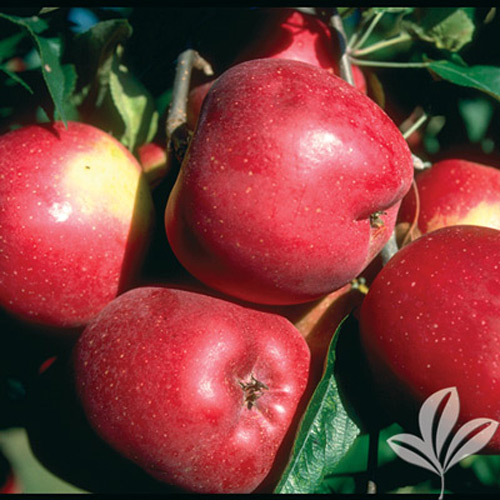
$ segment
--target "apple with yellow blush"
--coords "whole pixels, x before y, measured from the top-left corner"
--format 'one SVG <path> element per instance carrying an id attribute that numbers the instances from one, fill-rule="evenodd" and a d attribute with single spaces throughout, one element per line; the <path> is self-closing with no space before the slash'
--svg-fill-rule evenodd
<path id="1" fill-rule="evenodd" d="M 12 131 L 0 137 L 0 306 L 8 313 L 23 322 L 56 331 L 80 330 L 115 296 L 133 284 L 151 235 L 154 209 L 150 190 L 139 164 L 129 151 L 109 134 L 92 126 L 76 122 L 48 124 L 35 124 Z"/>
<path id="2" fill-rule="evenodd" d="M 403 200 L 398 216 L 398 225 L 411 224 L 417 216 L 418 211 L 417 229 L 422 234 L 430 232 L 446 226 L 459 225 L 477 225 L 500 229 L 500 170 L 494 167 L 462 159 L 451 158 L 436 162 L 430 168 L 418 173 L 415 180 L 418 193 L 418 204 L 414 190 L 410 190 Z"/>

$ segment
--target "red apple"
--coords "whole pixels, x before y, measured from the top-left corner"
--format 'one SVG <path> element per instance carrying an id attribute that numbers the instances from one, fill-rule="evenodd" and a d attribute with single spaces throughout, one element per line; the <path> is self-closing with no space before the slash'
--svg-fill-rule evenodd
<path id="1" fill-rule="evenodd" d="M 144 144 L 137 148 L 137 153 L 138 159 L 150 187 L 153 189 L 164 179 L 167 174 L 169 169 L 169 165 L 167 160 L 166 147 L 160 143 L 152 141 Z"/>
<path id="2" fill-rule="evenodd" d="M 188 96 L 187 109 L 187 117 L 186 121 L 188 129 L 192 131 L 195 129 L 200 113 L 203 102 L 210 88 L 214 84 L 215 79 L 195 86 L 191 89 Z"/>
<path id="3" fill-rule="evenodd" d="M 343 286 L 357 276 L 381 249 L 392 233 L 400 201 L 410 187 L 413 177 L 413 165 L 410 151 L 398 128 L 372 100 L 341 79 L 307 63 L 275 59 L 258 59 L 236 65 L 220 76 L 207 95 L 197 128 L 168 201 L 165 217 L 167 235 L 173 251 L 189 272 L 210 287 L 247 301 L 271 304 L 289 304 L 311 301 Z"/>
<path id="4" fill-rule="evenodd" d="M 330 29 L 316 16 L 303 13 L 295 9 L 272 9 L 270 16 L 255 40 L 236 58 L 235 64 L 249 60 L 260 58 L 290 59 L 305 62 L 324 69 L 335 74 L 339 75 L 339 63 L 338 42 L 332 39 Z M 191 90 L 188 98 L 187 123 L 190 130 L 194 130 L 204 98 L 215 79 L 196 86 Z M 355 87 L 363 93 L 367 94 L 367 84 L 363 73 L 358 66 L 351 66 Z"/>
<path id="5" fill-rule="evenodd" d="M 457 159 L 447 159 L 435 163 L 428 169 L 420 172 L 416 177 L 416 184 L 418 191 L 419 207 L 417 228 L 421 233 L 427 233 L 442 227 L 453 225 L 480 225 L 500 229 L 500 169 L 473 162 Z M 417 206 L 415 192 L 411 190 L 403 200 L 398 217 L 398 223 L 411 223 L 415 218 Z"/>
<path id="6" fill-rule="evenodd" d="M 326 357 L 333 336 L 343 319 L 356 309 L 362 303 L 363 293 L 351 284 L 348 284 L 318 300 L 302 304 L 286 305 L 253 305 L 252 307 L 264 311 L 281 315 L 288 319 L 304 337 L 311 353 L 308 385 L 305 393 L 304 402 L 307 403 L 315 389 L 323 374 Z"/>
<path id="7" fill-rule="evenodd" d="M 339 48 L 337 40 L 332 40 L 331 32 L 327 25 L 317 16 L 304 13 L 294 9 L 274 9 L 256 40 L 248 46 L 238 58 L 236 62 L 241 62 L 252 59 L 261 58 L 269 58 L 290 59 L 305 62 L 323 68 L 332 73 L 339 75 Z M 367 93 L 366 79 L 358 66 L 351 65 L 355 86 L 361 91 Z"/>
<path id="8" fill-rule="evenodd" d="M 419 408 L 424 400 L 439 390 L 456 386 L 460 400 L 460 425 L 474 418 L 500 419 L 500 230 L 477 226 L 449 226 L 424 235 L 402 248 L 384 267 L 371 285 L 360 309 L 360 326 L 361 338 L 373 375 L 380 389 L 382 401 L 390 414 L 405 426 L 417 421 Z M 489 443 L 489 451 L 500 452 L 500 432 Z"/>
<path id="9" fill-rule="evenodd" d="M 310 356 L 306 341 L 289 321 L 280 316 L 251 309 L 217 298 L 193 292 L 163 287 L 140 287 L 124 293 L 105 307 L 79 338 L 74 355 L 74 368 L 78 394 L 87 417 L 100 436 L 114 448 L 158 479 L 189 491 L 211 493 L 242 493 L 254 491 L 270 471 L 279 448 L 291 423 L 308 378 Z"/>
<path id="10" fill-rule="evenodd" d="M 76 395 L 71 360 L 71 351 L 68 350 L 59 354 L 56 359 L 48 358 L 40 367 L 39 374 L 31 380 L 27 388 L 23 426 L 26 430 L 31 452 L 43 467 L 62 480 L 78 488 L 92 493 L 109 494 L 171 494 L 179 491 L 155 479 L 138 466 L 115 451 L 98 436 L 89 424 Z"/>
<path id="11" fill-rule="evenodd" d="M 151 194 L 137 161 L 118 141 L 103 131 L 82 123 L 69 122 L 67 130 L 61 122 L 52 124 L 28 126 L 8 133 L 0 137 L 0 285 L 0 305 L 17 318 L 49 328 L 73 329 L 82 327 L 119 293 L 129 286 L 140 263 L 149 237 L 153 216 Z"/>

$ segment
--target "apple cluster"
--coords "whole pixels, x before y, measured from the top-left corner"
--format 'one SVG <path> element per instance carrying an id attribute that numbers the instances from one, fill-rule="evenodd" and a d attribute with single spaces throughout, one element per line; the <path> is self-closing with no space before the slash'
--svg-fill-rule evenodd
<path id="1" fill-rule="evenodd" d="M 137 158 L 107 132 L 80 122 L 33 124 L 0 136 L 0 304 L 4 314 L 44 336 L 71 338 L 70 390 L 90 429 L 109 449 L 159 483 L 196 493 L 245 493 L 272 490 L 287 461 L 300 418 L 322 374 L 326 352 L 335 328 L 346 314 L 357 311 L 362 344 L 381 400 L 394 418 L 410 426 L 420 403 L 437 389 L 458 386 L 464 422 L 474 417 L 500 418 L 500 245 L 500 172 L 495 168 L 457 159 L 444 160 L 415 175 L 412 153 L 398 127 L 369 96 L 363 74 L 353 66 L 354 86 L 339 78 L 338 57 L 329 29 L 318 18 L 284 8 L 261 35 L 266 45 L 255 45 L 221 75 L 192 89 L 188 104 L 188 123 L 192 136 L 173 185 L 160 204 L 160 228 L 153 196 L 168 170 L 149 176 Z M 164 253 L 172 251 L 188 278 L 186 287 L 166 280 L 147 280 L 142 273 L 151 256 L 151 241 L 164 230 Z M 396 232 L 400 248 L 382 268 L 375 259 Z M 366 297 L 356 291 L 351 283 L 376 265 Z M 490 451 L 500 451 L 499 435 L 490 442 Z"/>

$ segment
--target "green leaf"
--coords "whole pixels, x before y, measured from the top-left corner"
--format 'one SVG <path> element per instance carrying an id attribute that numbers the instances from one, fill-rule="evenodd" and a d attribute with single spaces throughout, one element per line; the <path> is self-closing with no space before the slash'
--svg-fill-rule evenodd
<path id="1" fill-rule="evenodd" d="M 304 415 L 296 440 L 290 461 L 279 483 L 275 489 L 275 493 L 314 493 L 320 491 L 322 482 L 326 476 L 334 473 L 336 467 L 351 447 L 360 432 L 359 428 L 349 416 L 340 397 L 339 388 L 334 373 L 336 361 L 336 350 L 337 340 L 346 321 L 345 319 L 334 334 L 329 350 L 324 374 L 313 395 Z"/>
<path id="2" fill-rule="evenodd" d="M 72 64 L 65 64 L 61 67 L 64 74 L 64 95 L 65 99 L 69 98 L 75 90 L 77 79 L 77 74 L 75 66 Z"/>
<path id="3" fill-rule="evenodd" d="M 395 14 L 408 14 L 412 13 L 415 9 L 415 7 L 375 7 L 368 9 L 376 14 L 382 13 Z"/>
<path id="4" fill-rule="evenodd" d="M 161 94 L 156 98 L 156 108 L 160 116 L 167 112 L 167 110 L 171 102 L 173 93 L 173 89 L 169 88 Z"/>
<path id="5" fill-rule="evenodd" d="M 66 123 L 66 116 L 64 111 L 65 95 L 65 75 L 60 63 L 59 55 L 60 49 L 52 40 L 45 38 L 34 36 L 37 47 L 40 54 L 42 65 L 42 73 L 46 84 L 54 104 L 56 113 L 58 113 L 61 120 Z"/>
<path id="6" fill-rule="evenodd" d="M 25 33 L 21 32 L 0 41 L 0 61 L 4 61 L 13 57 L 17 55 L 17 51 L 16 50 L 21 40 L 25 38 Z"/>
<path id="7" fill-rule="evenodd" d="M 120 140 L 129 150 L 133 151 L 136 146 L 152 141 L 157 129 L 158 113 L 153 98 L 140 82 L 131 74 L 125 66 L 119 63 L 119 57 L 118 55 L 113 59 L 112 70 L 110 76 L 110 89 L 113 102 L 123 121 L 125 128 L 122 136 Z"/>
<path id="8" fill-rule="evenodd" d="M 66 123 L 66 119 L 64 111 L 64 98 L 65 76 L 60 63 L 60 47 L 55 40 L 38 36 L 38 34 L 47 28 L 47 23 L 36 16 L 29 18 L 22 18 L 15 16 L 8 16 L 0 13 L 0 17 L 10 21 L 25 29 L 33 40 L 41 59 L 41 64 L 42 74 L 56 111 L 62 120 Z"/>
<path id="9" fill-rule="evenodd" d="M 38 34 L 48 29 L 48 25 L 46 21 L 42 19 L 37 16 L 27 17 L 22 17 L 4 14 L 0 12 L 0 18 L 4 19 L 20 26 L 28 29 L 32 32 Z"/>
<path id="10" fill-rule="evenodd" d="M 485 456 L 478 455 L 469 457 L 461 463 L 462 467 L 468 459 L 468 467 L 470 467 L 480 482 L 497 488 L 500 484 L 500 456 Z"/>
<path id="11" fill-rule="evenodd" d="M 113 61 L 117 46 L 124 43 L 132 34 L 132 27 L 126 19 L 113 19 L 100 22 L 75 37 L 74 53 L 77 54 L 76 64 L 80 71 L 80 77 L 82 86 L 80 100 L 84 99 L 88 94 L 92 95 L 96 107 L 101 106 L 109 90 L 109 84 Z"/>
<path id="12" fill-rule="evenodd" d="M 469 141 L 473 143 L 479 142 L 484 138 L 493 117 L 494 110 L 489 99 L 485 98 L 477 98 L 475 99 L 460 99 L 458 102 L 458 109 L 464 121 Z"/>
<path id="13" fill-rule="evenodd" d="M 466 67 L 453 63 L 450 61 L 443 60 L 431 62 L 428 67 L 431 71 L 440 77 L 453 83 L 462 86 L 474 88 L 486 93 L 500 101 L 500 67 L 492 66 L 485 66 L 479 65 Z"/>
<path id="14" fill-rule="evenodd" d="M 0 70 L 10 77 L 13 81 L 17 83 L 26 89 L 29 93 L 33 94 L 33 91 L 31 87 L 16 73 L 9 70 L 3 66 L 0 66 Z"/>
<path id="15" fill-rule="evenodd" d="M 77 81 L 77 74 L 75 66 L 72 64 L 65 64 L 61 67 L 64 74 L 63 104 L 65 116 L 67 120 L 80 121 L 80 117 L 77 104 L 73 98 L 73 94 L 75 90 Z"/>
<path id="16" fill-rule="evenodd" d="M 473 8 L 433 8 L 420 9 L 419 13 L 422 14 L 417 20 L 403 22 L 403 26 L 422 40 L 433 43 L 437 48 L 455 52 L 461 49 L 472 40 L 475 29 L 473 18 L 474 12 Z"/>

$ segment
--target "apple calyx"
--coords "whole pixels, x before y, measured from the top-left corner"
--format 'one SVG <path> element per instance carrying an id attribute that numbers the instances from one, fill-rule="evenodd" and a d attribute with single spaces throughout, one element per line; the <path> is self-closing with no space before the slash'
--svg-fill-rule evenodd
<path id="1" fill-rule="evenodd" d="M 375 229 L 382 228 L 385 224 L 382 218 L 381 217 L 382 215 L 386 215 L 388 214 L 384 211 L 378 211 L 371 214 L 370 215 L 370 226 Z"/>
<path id="2" fill-rule="evenodd" d="M 369 288 L 364 277 L 360 276 L 360 277 L 353 279 L 350 284 L 352 288 L 357 290 L 365 296 L 368 292 Z"/>
<path id="3" fill-rule="evenodd" d="M 240 381 L 239 384 L 242 389 L 244 393 L 244 403 L 250 411 L 256 403 L 256 402 L 263 394 L 263 390 L 269 390 L 268 386 L 262 382 L 256 379 L 252 373 L 249 382 L 244 382 Z"/>

